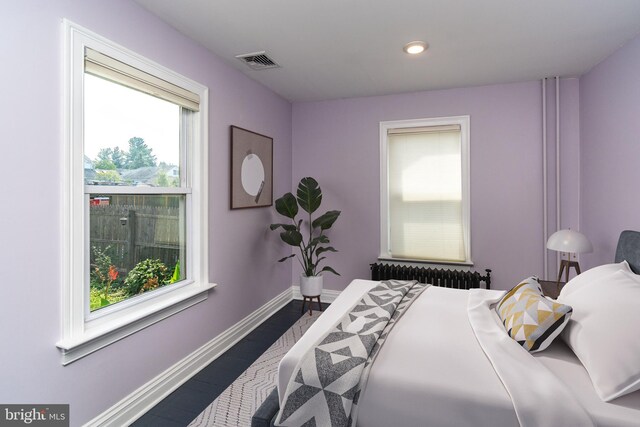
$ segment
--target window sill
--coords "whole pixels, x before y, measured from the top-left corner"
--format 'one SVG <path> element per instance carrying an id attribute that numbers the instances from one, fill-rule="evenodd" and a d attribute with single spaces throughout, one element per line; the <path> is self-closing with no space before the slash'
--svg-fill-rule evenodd
<path id="1" fill-rule="evenodd" d="M 183 310 L 207 299 L 209 290 L 217 285 L 208 283 L 203 285 L 186 287 L 171 293 L 156 304 L 148 307 L 144 310 L 138 310 L 134 315 L 122 316 L 102 325 L 98 328 L 87 330 L 81 335 L 70 338 L 65 338 L 56 343 L 62 354 L 62 364 L 67 365 L 79 359 L 147 327 Z"/>
<path id="2" fill-rule="evenodd" d="M 408 264 L 415 264 L 419 266 L 429 265 L 435 267 L 442 266 L 447 267 L 452 266 L 473 267 L 474 265 L 473 261 L 454 261 L 432 260 L 411 259 L 405 258 L 394 258 L 387 256 L 379 256 L 378 259 L 379 261 L 390 262 L 396 262 Z"/>

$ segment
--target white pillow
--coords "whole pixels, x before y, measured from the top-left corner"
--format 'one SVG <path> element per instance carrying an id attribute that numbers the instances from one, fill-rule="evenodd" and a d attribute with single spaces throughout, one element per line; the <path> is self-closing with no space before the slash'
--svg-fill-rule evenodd
<path id="1" fill-rule="evenodd" d="M 572 279 L 561 289 L 560 296 L 562 297 L 567 296 L 579 289 L 591 283 L 599 282 L 604 278 L 620 270 L 632 273 L 632 272 L 626 260 L 619 263 L 602 265 L 590 269 L 584 272 Z"/>
<path id="2" fill-rule="evenodd" d="M 640 341 L 637 337 L 640 324 L 640 277 L 628 271 L 619 270 L 609 275 L 601 277 L 580 287 L 579 291 L 559 296 L 558 301 L 573 307 L 573 314 L 561 335 L 562 339 L 569 345 L 587 370 L 596 391 L 602 400 L 608 401 L 640 389 Z"/>

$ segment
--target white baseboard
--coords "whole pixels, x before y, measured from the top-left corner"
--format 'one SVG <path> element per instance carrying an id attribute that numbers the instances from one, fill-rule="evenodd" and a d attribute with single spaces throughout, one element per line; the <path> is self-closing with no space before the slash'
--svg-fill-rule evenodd
<path id="1" fill-rule="evenodd" d="M 322 302 L 327 303 L 332 303 L 337 297 L 340 293 L 340 291 L 331 290 L 327 289 L 323 289 L 320 297 Z M 297 300 L 301 300 L 304 298 L 300 292 L 300 287 L 294 285 L 292 286 L 293 294 L 293 299 Z"/>
<path id="2" fill-rule="evenodd" d="M 141 416 L 198 372 L 243 338 L 254 329 L 292 300 L 296 290 L 289 288 L 191 354 L 165 371 L 95 418 L 88 422 L 84 426 L 111 426 L 118 427 L 130 424 Z M 329 302 L 323 291 L 322 300 Z"/>

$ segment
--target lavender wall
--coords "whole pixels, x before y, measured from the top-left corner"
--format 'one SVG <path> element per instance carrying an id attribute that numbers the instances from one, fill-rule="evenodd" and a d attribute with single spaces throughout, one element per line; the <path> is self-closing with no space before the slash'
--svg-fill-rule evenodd
<path id="1" fill-rule="evenodd" d="M 584 267 L 589 267 L 613 261 L 618 237 L 621 231 L 627 229 L 640 230 L 640 202 L 636 196 L 640 179 L 640 168 L 638 162 L 640 158 L 640 72 L 640 35 L 628 43 L 594 68 L 580 79 L 581 167 L 581 222 L 583 231 L 591 240 L 594 246 L 594 253 L 583 255 Z"/>
<path id="2" fill-rule="evenodd" d="M 278 194 L 291 189 L 291 104 L 236 71 L 132 2 L 123 0 L 24 1 L 3 4 L 4 21 L 0 49 L 6 66 L 2 68 L 2 107 L 3 125 L 0 199 L 2 204 L 0 219 L 2 234 L 0 250 L 3 284 L 0 288 L 0 315 L 2 351 L 0 355 L 0 403 L 70 403 L 72 425 L 84 424 L 290 286 L 291 266 L 273 262 L 287 253 L 287 249 L 269 235 L 266 225 L 272 221 L 272 209 L 228 210 L 229 150 L 229 125 L 233 124 L 274 137 L 274 193 Z M 62 17 L 67 18 L 209 87 L 210 91 L 209 141 L 210 147 L 210 279 L 219 284 L 206 301 L 135 334 L 66 367 L 62 367 L 56 343 L 61 337 L 61 212 L 63 129 L 62 94 Z"/>
<path id="3" fill-rule="evenodd" d="M 542 209 L 541 82 L 522 83 L 319 102 L 293 103 L 293 183 L 310 174 L 318 179 L 325 194 L 323 209 L 340 209 L 344 213 L 331 231 L 332 241 L 341 253 L 329 258 L 342 277 L 325 276 L 325 288 L 341 290 L 353 279 L 369 277 L 368 264 L 376 260 L 379 249 L 379 121 L 462 115 L 471 115 L 471 202 L 472 256 L 476 269 L 493 268 L 496 288 L 507 289 L 527 275 L 542 275 L 543 265 Z M 561 90 L 564 98 L 561 108 L 571 120 L 563 127 L 562 134 L 568 142 L 567 157 L 572 156 L 577 161 L 577 81 L 563 81 Z M 572 165 L 566 170 L 572 177 L 564 181 L 564 185 L 576 192 L 577 167 Z M 576 221 L 577 213 L 575 207 L 566 207 L 567 222 Z M 292 280 L 297 283 L 299 271 L 294 267 Z M 567 203 L 577 203 L 571 197 Z"/>

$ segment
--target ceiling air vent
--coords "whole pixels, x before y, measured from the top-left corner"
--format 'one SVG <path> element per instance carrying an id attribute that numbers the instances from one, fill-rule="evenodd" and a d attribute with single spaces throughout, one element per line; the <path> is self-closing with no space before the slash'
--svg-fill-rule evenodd
<path id="1" fill-rule="evenodd" d="M 257 70 L 262 70 L 274 68 L 281 68 L 277 63 L 267 56 L 265 50 L 260 52 L 250 53 L 249 54 L 237 55 L 236 57 L 252 69 Z"/>

